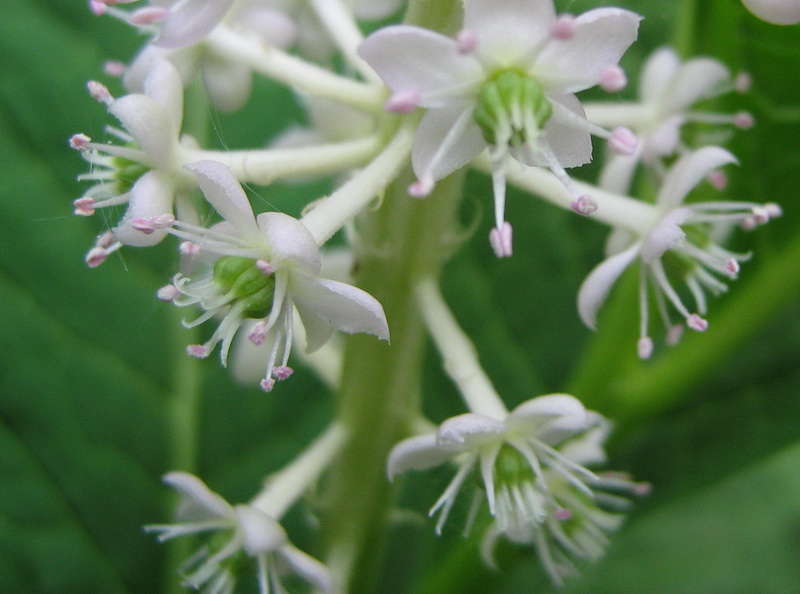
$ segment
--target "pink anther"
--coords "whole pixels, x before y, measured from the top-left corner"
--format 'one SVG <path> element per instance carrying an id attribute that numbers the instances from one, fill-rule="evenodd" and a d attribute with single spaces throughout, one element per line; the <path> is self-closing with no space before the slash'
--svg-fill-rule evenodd
<path id="1" fill-rule="evenodd" d="M 505 220 L 500 227 L 496 227 L 491 230 L 489 236 L 490 244 L 495 254 L 499 258 L 510 257 L 513 253 L 513 230 L 511 225 Z"/>
<path id="2" fill-rule="evenodd" d="M 683 335 L 684 331 L 684 327 L 680 324 L 676 324 L 671 326 L 667 332 L 665 343 L 669 346 L 673 346 L 677 345 L 680 341 Z"/>
<path id="3" fill-rule="evenodd" d="M 473 53 L 477 48 L 479 41 L 478 35 L 473 30 L 464 29 L 459 32 L 456 37 L 457 48 L 459 53 L 463 55 L 467 55 Z"/>
<path id="4" fill-rule="evenodd" d="M 755 124 L 755 120 L 751 113 L 744 111 L 742 111 L 737 113 L 734 117 L 734 122 L 737 127 L 741 129 L 746 130 L 752 128 Z"/>
<path id="5" fill-rule="evenodd" d="M 637 343 L 637 347 L 638 357 L 642 360 L 646 360 L 650 358 L 653 352 L 654 347 L 653 342 L 651 338 L 646 336 L 639 339 Z"/>
<path id="6" fill-rule="evenodd" d="M 180 295 L 180 291 L 176 286 L 172 284 L 168 284 L 158 289 L 157 294 L 158 299 L 166 302 L 170 302 Z"/>
<path id="7" fill-rule="evenodd" d="M 168 9 L 163 7 L 154 6 L 142 8 L 136 11 L 131 14 L 128 19 L 128 22 L 134 25 L 141 26 L 145 26 L 164 21 L 172 12 Z"/>
<path id="8" fill-rule="evenodd" d="M 418 106 L 421 97 L 419 91 L 409 90 L 402 90 L 392 94 L 385 104 L 384 108 L 387 112 L 401 114 L 407 114 L 413 112 Z"/>
<path id="9" fill-rule="evenodd" d="M 94 206 L 95 202 L 92 198 L 87 197 L 83 197 L 73 201 L 74 210 L 74 214 L 80 216 L 92 216 L 95 212 Z"/>
<path id="10" fill-rule="evenodd" d="M 607 92 L 617 92 L 622 90 L 628 85 L 628 79 L 624 70 L 618 66 L 614 65 L 615 66 L 610 66 L 601 71 L 600 76 L 599 86 Z"/>
<path id="11" fill-rule="evenodd" d="M 569 40 L 573 38 L 577 29 L 577 25 L 573 16 L 568 14 L 564 14 L 559 16 L 551 28 L 550 34 L 554 39 L 563 40 Z"/>
<path id="12" fill-rule="evenodd" d="M 261 390 L 268 393 L 272 391 L 276 383 L 274 379 L 269 378 L 265 378 L 260 381 L 259 385 Z"/>
<path id="13" fill-rule="evenodd" d="M 686 323 L 688 327 L 696 331 L 701 332 L 707 330 L 708 326 L 708 322 L 697 314 L 692 314 L 686 319 Z"/>
<path id="14" fill-rule="evenodd" d="M 272 374 L 273 378 L 280 381 L 287 379 L 293 374 L 293 368 L 286 366 L 278 366 L 273 369 Z"/>
<path id="15" fill-rule="evenodd" d="M 752 78 L 749 73 L 745 72 L 740 72 L 735 77 L 733 85 L 736 92 L 741 93 L 745 93 L 751 89 L 752 83 Z"/>
<path id="16" fill-rule="evenodd" d="M 97 81 L 89 81 L 87 84 L 87 88 L 92 98 L 99 102 L 109 104 L 113 101 L 113 98 L 106 86 Z"/>
<path id="17" fill-rule="evenodd" d="M 571 519 L 573 515 L 571 510 L 564 508 L 560 508 L 555 510 L 553 514 L 556 519 L 563 522 Z"/>
<path id="18" fill-rule="evenodd" d="M 189 345 L 186 349 L 188 355 L 197 358 L 204 358 L 208 357 L 209 353 L 209 349 L 204 345 Z"/>
<path id="19" fill-rule="evenodd" d="M 248 335 L 248 338 L 254 345 L 259 346 L 263 345 L 268 335 L 268 328 L 266 323 L 262 320 L 255 324 Z"/>
<path id="20" fill-rule="evenodd" d="M 103 68 L 104 71 L 107 75 L 118 78 L 122 76 L 125 73 L 126 67 L 124 63 L 119 61 L 113 60 L 109 60 L 104 63 Z"/>
<path id="21" fill-rule="evenodd" d="M 435 186 L 435 181 L 432 175 L 427 174 L 409 186 L 408 193 L 415 198 L 425 198 L 432 192 Z"/>
<path id="22" fill-rule="evenodd" d="M 190 241 L 182 241 L 179 246 L 179 251 L 182 255 L 187 256 L 192 256 L 197 254 L 201 250 L 197 244 Z"/>
<path id="23" fill-rule="evenodd" d="M 88 145 L 92 139 L 88 136 L 84 134 L 80 133 L 74 135 L 70 137 L 69 142 L 69 146 L 75 150 L 84 151 L 88 150 Z"/>
<path id="24" fill-rule="evenodd" d="M 586 216 L 590 215 L 597 211 L 598 207 L 598 203 L 591 196 L 583 195 L 571 203 L 571 208 L 577 213 Z"/>
<path id="25" fill-rule="evenodd" d="M 85 259 L 86 264 L 91 268 L 95 268 L 99 266 L 104 262 L 105 262 L 108 256 L 108 252 L 102 247 L 95 246 L 87 252 Z"/>
<path id="26" fill-rule="evenodd" d="M 609 146 L 613 152 L 621 155 L 628 156 L 633 155 L 637 150 L 639 142 L 638 137 L 629 128 L 620 126 L 614 128 L 609 139 Z"/>
<path id="27" fill-rule="evenodd" d="M 265 275 L 270 275 L 275 271 L 271 264 L 267 261 L 263 259 L 258 259 L 255 264 L 256 268 L 257 268 Z"/>
<path id="28" fill-rule="evenodd" d="M 728 184 L 728 180 L 727 176 L 723 171 L 719 170 L 715 170 L 708 174 L 707 178 L 714 188 L 718 190 L 724 190 Z"/>
<path id="29" fill-rule="evenodd" d="M 729 276 L 734 277 L 738 274 L 740 270 L 740 266 L 737 260 L 733 258 L 731 258 L 726 261 L 724 266 L 724 270 Z"/>

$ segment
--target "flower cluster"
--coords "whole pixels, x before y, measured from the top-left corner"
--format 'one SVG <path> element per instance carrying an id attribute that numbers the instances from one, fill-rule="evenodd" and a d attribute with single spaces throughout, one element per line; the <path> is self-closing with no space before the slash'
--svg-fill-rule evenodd
<path id="1" fill-rule="evenodd" d="M 716 145 L 734 130 L 755 125 L 749 112 L 719 113 L 713 100 L 730 91 L 745 92 L 751 81 L 709 56 L 681 61 L 671 48 L 658 49 L 643 63 L 635 101 L 580 102 L 576 94 L 595 87 L 611 95 L 626 88 L 629 76 L 619 63 L 637 37 L 642 16 L 620 8 L 599 8 L 580 15 L 558 14 L 552 0 L 473 0 L 409 5 L 408 23 L 383 27 L 364 37 L 361 21 L 384 19 L 401 11 L 399 0 L 90 0 L 91 11 L 122 19 L 150 37 L 130 64 L 108 63 L 106 72 L 120 77 L 126 93 L 116 99 L 105 85 L 92 81 L 88 90 L 122 125 L 105 129 L 112 142 L 97 142 L 80 133 L 69 139 L 91 168 L 78 178 L 93 185 L 73 203 L 76 215 L 87 217 L 102 209 L 125 207 L 123 216 L 99 237 L 85 259 L 94 268 L 123 246 L 147 247 L 177 237 L 176 275 L 156 293 L 160 300 L 198 311 L 182 322 L 188 327 L 217 323 L 207 340 L 187 347 L 189 355 L 206 359 L 218 346 L 223 366 L 241 353 L 237 366 L 254 367 L 265 393 L 293 374 L 291 352 L 296 341 L 322 357 L 305 359 L 335 390 L 343 377 L 340 416 L 310 449 L 291 462 L 248 504 L 232 506 L 190 473 L 174 471 L 164 480 L 183 495 L 177 524 L 149 526 L 162 540 L 203 533 L 211 536 L 183 568 L 187 587 L 228 594 L 247 572 L 255 573 L 261 592 L 282 591 L 281 572 L 287 569 L 321 592 L 346 591 L 359 562 L 368 522 L 331 544 L 327 567 L 293 546 L 280 518 L 342 455 L 343 465 L 360 463 L 345 446 L 375 431 L 379 461 L 361 474 L 375 476 L 388 452 L 388 476 L 454 463 L 456 474 L 430 510 L 440 534 L 460 494 L 477 474 L 476 502 L 467 524 L 484 522 L 482 554 L 491 566 L 499 538 L 535 547 L 546 571 L 557 585 L 577 572 L 577 560 L 598 560 L 634 500 L 650 489 L 622 473 L 599 472 L 611 423 L 569 394 L 551 394 L 527 400 L 509 412 L 480 364 L 474 346 L 455 320 L 438 288 L 438 276 L 459 237 L 457 194 L 442 180 L 469 165 L 491 174 L 494 210 L 489 239 L 497 257 L 513 256 L 512 227 L 505 214 L 507 184 L 515 184 L 558 206 L 611 227 L 605 259 L 588 275 L 577 295 L 579 317 L 592 329 L 616 281 L 633 265 L 639 266 L 639 356 L 645 360 L 653 354 L 651 310 L 655 308 L 673 345 L 684 328 L 706 331 L 710 295 L 722 294 L 751 255 L 724 247 L 736 228 L 753 229 L 782 214 L 778 204 L 696 198 L 695 188 L 708 180 L 720 193 L 728 188 L 722 168 L 737 161 L 733 154 Z M 184 132 L 183 111 L 196 111 L 186 87 L 201 90 L 217 110 L 236 111 L 247 103 L 256 76 L 290 87 L 307 113 L 308 126 L 291 123 L 265 146 L 235 150 L 208 149 Z M 463 398 L 467 411 L 436 426 L 424 417 L 405 363 L 417 360 L 417 314 L 444 359 L 444 367 Z M 258 212 L 243 185 L 331 176 L 331 192 L 296 205 L 299 219 L 277 211 Z M 336 332 L 372 334 L 399 369 L 371 369 L 371 354 L 352 342 L 345 353 L 330 337 Z M 321 252 L 335 236 L 349 254 L 348 283 L 323 272 Z M 797 22 L 796 7 L 780 0 L 742 0 L 756 14 L 776 23 Z M 592 136 L 606 140 L 608 148 L 596 185 L 566 172 L 593 160 Z M 350 469 L 331 475 L 334 494 L 362 495 Z M 398 345 L 388 346 L 390 324 L 400 325 Z M 433 24 L 452 8 L 458 22 Z M 354 285 L 362 279 L 386 304 Z M 688 134 L 693 123 L 715 135 Z M 373 407 L 388 418 L 370 424 Z"/>

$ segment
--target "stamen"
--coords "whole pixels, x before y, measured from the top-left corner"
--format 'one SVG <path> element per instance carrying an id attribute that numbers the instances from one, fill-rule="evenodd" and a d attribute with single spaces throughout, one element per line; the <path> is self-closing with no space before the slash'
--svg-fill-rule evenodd
<path id="1" fill-rule="evenodd" d="M 577 29 L 577 25 L 573 16 L 568 14 L 564 14 L 559 16 L 551 28 L 550 32 L 550 36 L 555 39 L 565 41 L 573 38 Z"/>
<path id="2" fill-rule="evenodd" d="M 89 81 L 87 84 L 87 88 L 91 97 L 97 101 L 103 103 L 110 105 L 113 101 L 113 97 L 106 86 L 99 82 L 95 81 Z"/>
<path id="3" fill-rule="evenodd" d="M 561 508 L 553 511 L 553 516 L 558 520 L 563 522 L 571 519 L 573 515 L 571 510 L 565 508 Z"/>
<path id="4" fill-rule="evenodd" d="M 477 48 L 479 41 L 477 34 L 473 31 L 465 29 L 460 31 L 456 37 L 458 52 L 463 55 L 467 55 L 473 53 Z"/>
<path id="5" fill-rule="evenodd" d="M 622 90 L 628 85 L 628 79 L 626 73 L 621 67 L 615 65 L 605 68 L 600 74 L 600 79 L 599 86 L 607 92 L 617 92 Z"/>
<path id="6" fill-rule="evenodd" d="M 727 176 L 723 171 L 719 170 L 715 170 L 708 174 L 707 178 L 714 188 L 718 190 L 724 190 L 728 184 L 728 180 Z"/>
<path id="7" fill-rule="evenodd" d="M 734 117 L 734 122 L 737 127 L 741 129 L 746 130 L 752 128 L 755 124 L 755 120 L 751 113 L 744 111 L 736 113 Z"/>
<path id="8" fill-rule="evenodd" d="M 571 203 L 571 208 L 577 213 L 585 216 L 589 216 L 598 210 L 598 204 L 595 199 L 588 195 L 581 195 L 576 200 Z"/>
<path id="9" fill-rule="evenodd" d="M 255 263 L 256 268 L 258 268 L 263 274 L 268 276 L 274 272 L 274 269 L 270 263 L 263 259 L 258 259 Z"/>
<path id="10" fill-rule="evenodd" d="M 101 1 L 97 0 L 90 0 L 89 6 L 93 14 L 97 16 L 101 16 L 105 14 L 107 7 L 105 3 Z"/>
<path id="11" fill-rule="evenodd" d="M 684 331 L 684 327 L 680 324 L 675 324 L 668 329 L 665 341 L 668 346 L 673 346 L 677 345 L 680 341 L 682 337 Z"/>
<path id="12" fill-rule="evenodd" d="M 86 264 L 91 268 L 95 268 L 101 265 L 107 258 L 108 254 L 104 248 L 98 247 L 94 247 L 90 249 L 85 258 Z"/>
<path id="13" fill-rule="evenodd" d="M 508 257 L 512 256 L 513 252 L 512 246 L 513 240 L 513 230 L 509 222 L 504 221 L 500 227 L 495 227 L 490 232 L 489 238 L 490 244 L 495 254 L 499 258 Z"/>
<path id="14" fill-rule="evenodd" d="M 272 376 L 277 380 L 281 381 L 289 378 L 293 373 L 293 369 L 290 367 L 281 365 L 274 368 L 272 372 Z"/>
<path id="15" fill-rule="evenodd" d="M 637 349 L 638 357 L 642 360 L 646 360 L 650 358 L 653 352 L 654 347 L 653 342 L 651 338 L 646 336 L 639 339 L 637 343 Z"/>
<path id="16" fill-rule="evenodd" d="M 140 26 L 145 26 L 164 21 L 172 12 L 168 9 L 163 7 L 154 6 L 150 7 L 145 7 L 134 12 L 129 16 L 128 21 L 130 24 Z"/>
<path id="17" fill-rule="evenodd" d="M 200 252 L 200 247 L 196 243 L 189 241 L 182 241 L 179 246 L 179 251 L 182 255 L 187 256 L 191 256 L 195 255 Z"/>
<path id="18" fill-rule="evenodd" d="M 252 331 L 248 334 L 248 338 L 254 345 L 259 346 L 263 345 L 268 335 L 269 329 L 265 321 L 261 320 L 253 326 Z"/>
<path id="19" fill-rule="evenodd" d="M 132 227 L 137 230 L 148 235 L 151 234 L 157 230 L 172 227 L 175 221 L 175 217 L 171 214 L 164 214 L 146 218 L 135 218 L 130 221 Z"/>
<path id="20" fill-rule="evenodd" d="M 427 174 L 409 186 L 407 191 L 412 196 L 416 198 L 425 198 L 432 192 L 435 185 L 435 181 L 432 175 Z"/>
<path id="21" fill-rule="evenodd" d="M 418 91 L 409 90 L 394 92 L 384 105 L 385 111 L 398 114 L 407 114 L 412 112 L 418 107 L 421 96 Z"/>
<path id="22" fill-rule="evenodd" d="M 169 302 L 173 301 L 176 297 L 180 295 L 180 291 L 174 284 L 169 284 L 157 290 L 157 298 L 163 301 Z"/>
<path id="23" fill-rule="evenodd" d="M 638 138 L 629 128 L 620 126 L 614 128 L 611 132 L 609 140 L 609 146 L 614 153 L 631 157 L 636 151 L 639 143 Z"/>
<path id="24" fill-rule="evenodd" d="M 118 78 L 124 75 L 126 69 L 126 65 L 122 62 L 114 60 L 109 60 L 104 63 L 103 68 L 104 71 L 107 75 Z"/>
<path id="25" fill-rule="evenodd" d="M 260 381 L 259 386 L 263 392 L 268 393 L 272 391 L 276 383 L 274 379 L 269 378 L 265 378 Z"/>
<path id="26" fill-rule="evenodd" d="M 80 133 L 72 136 L 69 140 L 69 146 L 76 150 L 83 151 L 87 151 L 89 148 L 88 144 L 93 140 L 88 136 L 84 134 Z"/>
<path id="27" fill-rule="evenodd" d="M 207 358 L 210 352 L 210 349 L 204 345 L 189 345 L 186 350 L 188 355 L 197 358 Z"/>
<path id="28" fill-rule="evenodd" d="M 91 216 L 96 212 L 94 207 L 95 203 L 94 199 L 87 197 L 83 197 L 73 201 L 74 210 L 74 214 L 80 216 Z"/>
<path id="29" fill-rule="evenodd" d="M 696 331 L 701 332 L 707 330 L 708 326 L 708 322 L 697 314 L 692 314 L 686 319 L 686 323 L 688 327 Z"/>
<path id="30" fill-rule="evenodd" d="M 751 88 L 752 84 L 752 78 L 749 73 L 745 72 L 739 72 L 736 76 L 733 85 L 733 87 L 737 93 L 746 93 Z"/>

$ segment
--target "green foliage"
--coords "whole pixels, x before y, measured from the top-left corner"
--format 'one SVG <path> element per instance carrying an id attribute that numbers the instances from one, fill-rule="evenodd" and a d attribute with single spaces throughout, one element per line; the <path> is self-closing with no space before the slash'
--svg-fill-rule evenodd
<path id="1" fill-rule="evenodd" d="M 140 526 L 169 519 L 173 500 L 158 478 L 176 465 L 198 472 L 216 490 L 238 502 L 253 495 L 262 476 L 286 462 L 323 427 L 333 405 L 329 394 L 309 373 L 300 372 L 272 395 L 235 385 L 215 361 L 188 361 L 182 348 L 194 338 L 179 325 L 180 315 L 154 297 L 177 266 L 168 245 L 141 252 L 129 247 L 94 271 L 82 259 L 101 229 L 104 213 L 87 220 L 71 216 L 71 201 L 84 190 L 73 179 L 86 166 L 65 144 L 71 134 L 82 131 L 102 139 L 102 125 L 115 123 L 84 91 L 85 82 L 93 77 L 118 87 L 98 73 L 104 59 L 127 59 L 141 40 L 112 19 L 94 19 L 81 1 L 23 0 L 0 4 L 0 64 L 0 165 L 3 169 L 0 208 L 0 592 L 62 593 L 168 592 L 176 581 L 161 550 Z M 475 235 L 445 269 L 444 291 L 464 329 L 475 341 L 484 365 L 511 407 L 537 394 L 567 390 L 618 421 L 612 464 L 654 484 L 654 495 L 640 507 L 604 562 L 573 587 L 576 592 L 787 592 L 798 584 L 800 505 L 800 412 L 798 360 L 800 349 L 800 213 L 797 191 L 800 180 L 800 29 L 760 24 L 734 2 L 627 1 L 621 5 L 643 13 L 642 44 L 625 60 L 630 72 L 650 49 L 666 41 L 675 15 L 692 9 L 692 20 L 681 19 L 683 51 L 724 57 L 732 68 L 751 71 L 755 82 L 752 94 L 728 99 L 727 108 L 752 110 L 759 125 L 736 135 L 731 147 L 742 163 L 730 172 L 730 199 L 781 202 L 786 216 L 756 233 L 736 238 L 742 250 L 755 250 L 729 294 L 713 303 L 709 330 L 643 364 L 635 358 L 634 286 L 618 286 L 595 335 L 579 324 L 574 297 L 586 273 L 601 260 L 604 228 L 512 191 L 507 212 L 515 227 L 515 257 L 498 262 L 484 242 L 491 222 L 482 217 Z M 410 521 L 395 528 L 383 591 L 529 591 L 533 585 L 548 588 L 528 550 L 503 549 L 499 574 L 480 567 L 474 537 L 462 539 L 457 524 L 436 540 L 429 522 Z M 285 90 L 262 84 L 258 96 L 239 117 L 211 113 L 217 144 L 238 147 L 258 144 L 285 124 L 284 108 L 298 118 L 297 104 Z M 426 412 L 436 421 L 461 411 L 456 394 L 430 355 L 423 390 Z M 420 512 L 432 504 L 446 479 L 422 481 L 408 477 L 401 504 Z M 297 214 L 307 187 L 258 188 L 258 202 Z M 471 173 L 463 216 L 466 221 L 490 209 L 490 180 Z M 575 2 L 563 7 L 577 13 L 600 2 Z M 706 25 L 724 17 L 728 32 Z M 290 518 L 302 531 L 308 518 Z"/>

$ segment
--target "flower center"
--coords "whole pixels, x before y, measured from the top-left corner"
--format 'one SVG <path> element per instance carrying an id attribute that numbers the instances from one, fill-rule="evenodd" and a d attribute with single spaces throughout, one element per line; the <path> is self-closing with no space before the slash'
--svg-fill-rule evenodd
<path id="1" fill-rule="evenodd" d="M 485 140 L 491 145 L 500 146 L 520 147 L 536 141 L 537 135 L 552 115 L 552 106 L 546 97 L 540 82 L 535 78 L 516 70 L 511 69 L 501 71 L 483 84 L 478 95 L 478 101 L 473 116 L 482 131 Z"/>
<path id="2" fill-rule="evenodd" d="M 239 301 L 242 306 L 242 317 L 258 319 L 268 316 L 271 310 L 275 288 L 275 280 L 274 275 L 267 275 L 261 269 L 257 267 L 255 259 L 235 256 L 222 256 L 214 265 L 213 276 L 214 280 L 226 294 Z"/>
<path id="3" fill-rule="evenodd" d="M 150 171 L 150 167 L 124 157 L 116 156 L 112 160 L 114 172 L 114 178 L 118 185 L 118 190 L 120 194 L 124 194 L 128 192 L 134 184 L 141 176 Z M 132 148 L 139 148 L 138 145 L 131 145 Z"/>
<path id="4" fill-rule="evenodd" d="M 522 482 L 532 482 L 536 479 L 529 461 L 517 450 L 513 447 L 506 444 L 502 446 L 497 458 L 495 465 L 495 476 L 498 484 L 518 484 Z"/>

